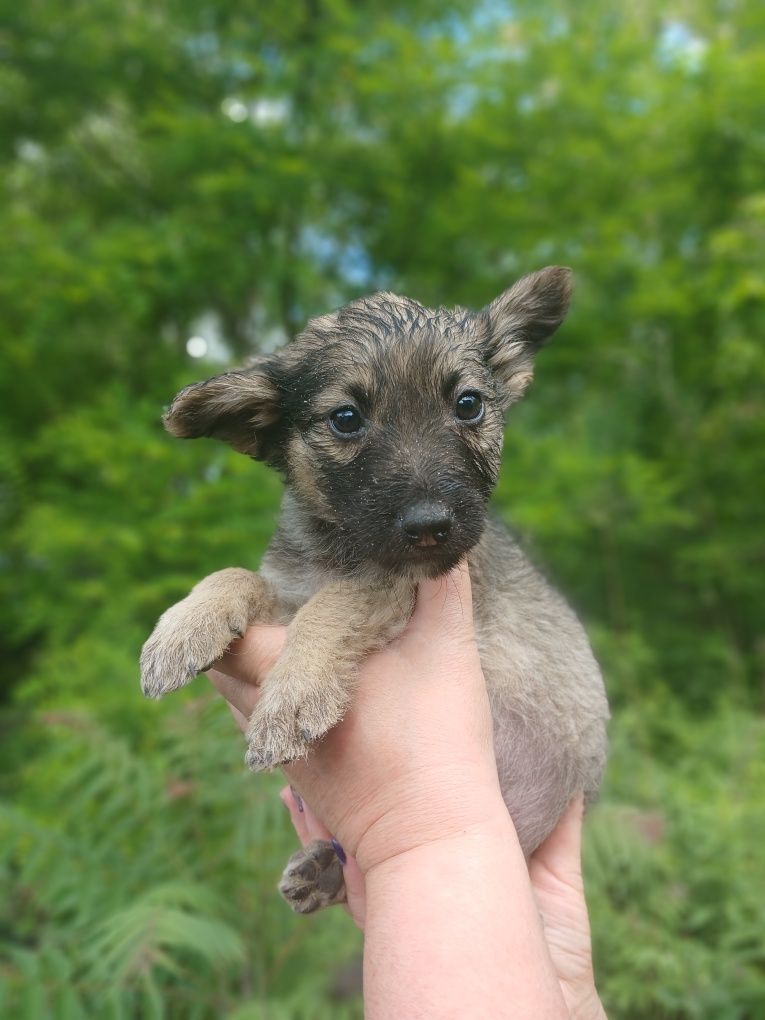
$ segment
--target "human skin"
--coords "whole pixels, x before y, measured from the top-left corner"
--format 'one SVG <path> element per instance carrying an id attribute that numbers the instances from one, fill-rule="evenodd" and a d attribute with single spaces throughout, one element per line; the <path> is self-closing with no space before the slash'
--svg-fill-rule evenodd
<path id="1" fill-rule="evenodd" d="M 296 797 L 288 789 L 283 795 L 302 840 L 333 835 L 348 855 L 345 871 L 349 910 L 364 932 L 364 1009 L 367 1018 L 428 1017 L 596 1018 L 604 1015 L 595 991 L 589 951 L 589 931 L 579 869 L 580 803 L 572 805 L 558 828 L 527 865 L 500 792 L 493 749 L 491 714 L 473 632 L 469 574 L 463 565 L 444 578 L 421 583 L 412 620 L 400 638 L 365 661 L 351 711 L 308 756 L 285 769 L 294 791 L 309 808 L 300 813 Z M 284 628 L 257 626 L 235 643 L 209 674 L 243 726 L 258 701 L 258 683 L 278 657 L 284 641 Z"/>

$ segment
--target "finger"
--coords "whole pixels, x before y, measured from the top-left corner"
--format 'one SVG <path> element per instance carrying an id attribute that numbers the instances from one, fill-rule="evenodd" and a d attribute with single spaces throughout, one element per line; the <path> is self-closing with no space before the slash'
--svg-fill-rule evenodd
<path id="1" fill-rule="evenodd" d="M 297 790 L 291 785 L 280 790 L 280 798 L 289 811 L 293 825 L 303 846 L 314 840 L 332 840 L 332 835 L 308 804 L 304 802 Z"/>
<path id="2" fill-rule="evenodd" d="M 293 826 L 303 847 L 315 839 L 332 840 L 331 834 L 309 806 L 304 802 L 295 788 L 290 785 L 284 787 L 280 792 L 280 798 L 289 811 Z M 343 864 L 343 871 L 348 903 L 353 905 L 351 913 L 356 924 L 363 930 L 365 910 L 365 882 L 364 877 L 354 857 L 347 855 Z"/>
<path id="3" fill-rule="evenodd" d="M 467 561 L 463 560 L 447 574 L 439 578 L 426 580 L 420 583 L 415 607 L 410 626 L 418 630 L 422 627 L 428 631 L 451 635 L 460 634 L 472 637 L 473 630 L 471 584 Z"/>
<path id="4" fill-rule="evenodd" d="M 347 898 L 347 906 L 356 924 L 363 930 L 365 913 L 365 882 L 364 877 L 354 857 L 347 854 L 307 803 L 303 803 L 303 814 L 309 835 L 309 841 L 314 839 L 331 840 L 335 846 L 336 852 L 342 864 Z"/>
<path id="5" fill-rule="evenodd" d="M 244 730 L 258 700 L 259 692 L 257 687 L 240 679 L 225 674 L 216 669 L 209 669 L 206 674 L 208 678 L 229 704 L 245 721 L 243 726 L 239 723 L 239 718 L 235 715 L 240 728 Z"/>
<path id="6" fill-rule="evenodd" d="M 323 823 L 307 803 L 303 801 L 304 813 L 309 834 L 311 839 L 332 840 L 332 835 Z"/>
<path id="7" fill-rule="evenodd" d="M 576 877 L 581 874 L 581 841 L 584 805 L 583 795 L 579 793 L 570 803 L 552 833 L 532 856 L 532 860 L 542 865 L 555 874 Z"/>
<path id="8" fill-rule="evenodd" d="M 214 664 L 217 671 L 251 684 L 259 684 L 279 657 L 286 638 L 286 628 L 261 625 L 249 627 L 243 638 L 233 641 L 224 655 Z"/>
<path id="9" fill-rule="evenodd" d="M 289 811 L 291 820 L 294 828 L 302 845 L 305 847 L 312 837 L 309 832 L 302 799 L 296 793 L 291 786 L 285 786 L 280 792 L 280 798 Z"/>
<path id="10" fill-rule="evenodd" d="M 229 702 L 228 707 L 238 727 L 243 733 L 246 732 L 248 725 L 248 719 L 246 715 Z"/>
<path id="11" fill-rule="evenodd" d="M 365 890 L 365 879 L 354 857 L 349 855 L 343 867 L 343 873 L 345 882 L 347 898 L 347 907 L 354 921 L 360 929 L 364 931 L 366 901 Z"/>

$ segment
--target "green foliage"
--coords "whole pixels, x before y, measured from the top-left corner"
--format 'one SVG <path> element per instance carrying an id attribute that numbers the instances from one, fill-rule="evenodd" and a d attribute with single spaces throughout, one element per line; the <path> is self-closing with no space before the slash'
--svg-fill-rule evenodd
<path id="1" fill-rule="evenodd" d="M 298 1017 L 338 1015 L 325 1004 L 334 973 L 358 950 L 358 939 L 340 911 L 324 924 L 291 916 L 275 893 L 275 883 L 293 843 L 287 815 L 276 795 L 277 777 L 255 784 L 242 765 L 241 749 L 220 706 L 209 696 L 186 699 L 171 712 L 158 707 L 142 738 L 131 740 L 104 726 L 84 709 L 48 711 L 37 718 L 33 736 L 47 748 L 19 772 L 20 796 L 0 812 L 0 933 L 13 934 L 0 975 L 0 1005 L 8 1016 L 238 1016 L 242 1001 L 253 1000 L 252 1015 Z"/>
<path id="2" fill-rule="evenodd" d="M 585 864 L 599 986 L 609 1016 L 629 1019 L 650 1016 L 735 1020 L 759 1016 L 765 1008 L 765 947 L 761 938 L 765 923 L 765 861 L 761 850 L 765 836 L 765 807 L 762 796 L 765 779 L 765 724 L 738 710 L 725 709 L 716 717 L 690 722 L 674 701 L 648 710 L 635 707 L 622 711 L 612 733 L 612 754 L 603 802 L 595 810 L 588 829 Z"/>
<path id="3" fill-rule="evenodd" d="M 377 3 L 372 0 L 187 0 L 0 2 L 0 309 L 0 588 L 4 674 L 0 738 L 0 1014 L 21 1017 L 321 1018 L 358 1015 L 358 1003 L 331 1000 L 332 976 L 359 945 L 341 915 L 295 923 L 272 890 L 293 841 L 271 782 L 246 776 L 225 714 L 197 687 L 155 707 L 137 694 L 137 651 L 159 612 L 213 568 L 257 564 L 278 514 L 279 481 L 265 469 L 211 443 L 181 444 L 161 432 L 160 411 L 180 385 L 284 340 L 310 315 L 377 287 L 393 287 L 429 303 L 484 304 L 521 272 L 555 261 L 574 266 L 578 292 L 569 323 L 539 360 L 536 384 L 511 419 L 497 503 L 584 615 L 605 668 L 615 715 L 610 780 L 590 827 L 588 870 L 599 978 L 612 1018 L 750 1018 L 765 1013 L 762 727 L 763 513 L 756 493 L 765 474 L 765 188 L 761 98 L 765 91 L 765 9 L 751 0 L 621 4 L 599 0 Z M 191 362 L 185 341 L 200 330 L 211 341 L 209 364 Z"/>

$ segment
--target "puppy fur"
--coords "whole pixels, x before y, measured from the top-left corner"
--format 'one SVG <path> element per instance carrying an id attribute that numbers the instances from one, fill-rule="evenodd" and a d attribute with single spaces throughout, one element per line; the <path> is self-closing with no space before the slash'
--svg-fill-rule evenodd
<path id="1" fill-rule="evenodd" d="M 506 529 L 487 515 L 487 505 L 499 471 L 506 409 L 521 397 L 532 378 L 534 356 L 562 322 L 569 305 L 572 275 L 568 269 L 552 266 L 523 278 L 481 311 L 429 309 L 405 297 L 380 292 L 313 320 L 282 352 L 256 358 L 249 367 L 189 386 L 177 395 L 164 420 L 168 431 L 182 438 L 214 437 L 282 472 L 286 482 L 281 520 L 258 573 L 232 567 L 209 576 L 162 616 L 141 655 L 143 693 L 155 698 L 183 685 L 217 659 L 251 622 L 288 624 L 285 651 L 263 683 L 262 696 L 249 724 L 247 762 L 253 770 L 269 769 L 300 757 L 343 717 L 350 701 L 360 660 L 398 635 L 410 616 L 419 580 L 444 574 L 467 554 L 472 579 L 476 633 L 494 717 L 496 751 L 503 794 L 527 856 L 548 836 L 572 796 L 582 790 L 588 800 L 596 794 L 605 762 L 608 709 L 601 676 L 583 629 L 571 609 L 531 565 Z M 341 869 L 331 848 L 313 845 L 291 858 L 279 887 L 295 910 L 306 913 L 343 898 Z"/>

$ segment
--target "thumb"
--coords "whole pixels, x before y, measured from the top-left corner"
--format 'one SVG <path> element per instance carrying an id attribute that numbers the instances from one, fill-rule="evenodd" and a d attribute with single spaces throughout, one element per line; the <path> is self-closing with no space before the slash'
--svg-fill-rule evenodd
<path id="1" fill-rule="evenodd" d="M 578 794 L 572 800 L 553 831 L 534 853 L 531 860 L 532 864 L 536 863 L 562 879 L 577 885 L 581 884 L 581 857 L 582 827 L 584 811 L 584 799 L 582 794 Z"/>
<path id="2" fill-rule="evenodd" d="M 217 671 L 250 684 L 259 684 L 278 659 L 286 639 L 286 628 L 270 625 L 259 624 L 248 628 L 244 636 L 233 641 L 222 657 L 214 664 Z"/>
<path id="3" fill-rule="evenodd" d="M 258 686 L 278 658 L 285 641 L 286 629 L 281 627 L 259 625 L 248 628 L 244 637 L 231 643 L 226 653 L 214 663 L 214 667 L 207 671 L 207 675 L 219 692 L 239 714 L 247 718 L 251 715 L 259 696 Z"/>
<path id="4" fill-rule="evenodd" d="M 426 580 L 420 583 L 415 608 L 410 625 L 417 630 L 424 629 L 427 633 L 451 637 L 460 636 L 473 640 L 473 623 L 471 582 L 467 561 L 463 560 L 448 573 L 439 578 Z"/>

